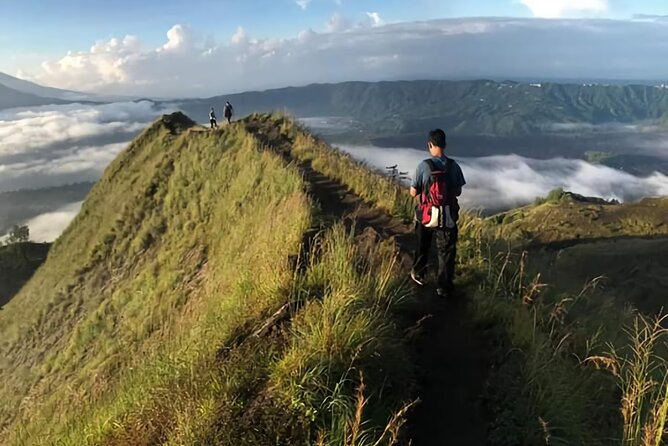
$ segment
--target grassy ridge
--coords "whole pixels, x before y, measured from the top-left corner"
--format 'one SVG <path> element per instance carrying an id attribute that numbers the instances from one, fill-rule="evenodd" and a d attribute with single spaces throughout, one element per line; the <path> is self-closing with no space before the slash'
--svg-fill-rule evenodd
<path id="1" fill-rule="evenodd" d="M 172 124 L 167 120 L 154 125 L 136 140 L 121 158 L 115 161 L 87 200 L 79 216 L 54 246 L 48 263 L 2 314 L 3 340 L 3 370 L 15 370 L 4 378 L 2 421 L 11 421 L 22 396 L 28 393 L 41 405 L 22 408 L 22 419 L 35 416 L 34 411 L 57 421 L 64 407 L 85 407 L 116 384 L 120 373 L 174 338 L 205 339 L 214 322 L 220 340 L 232 335 L 236 326 L 269 310 L 281 296 L 270 293 L 292 277 L 286 256 L 297 252 L 302 233 L 309 224 L 308 204 L 298 174 L 280 169 L 280 163 L 268 154 L 258 156 L 254 142 L 237 130 L 222 135 L 194 134 L 171 135 Z M 255 274 L 267 274 L 265 294 L 241 293 Z M 233 269 L 240 265 L 254 265 L 254 272 L 243 275 Z M 265 213 L 259 214 L 241 204 L 255 201 Z M 225 314 L 225 323 L 210 316 L 216 307 Z M 264 231 L 264 219 L 282 229 L 278 231 Z M 248 236 L 258 242 L 247 247 Z M 50 428 L 32 423 L 29 428 Z M 252 229 L 241 234 L 238 227 Z M 225 292 L 237 298 L 224 299 Z M 266 255 L 271 262 L 260 261 Z"/>
<path id="2" fill-rule="evenodd" d="M 489 329 L 497 356 L 486 398 L 492 417 L 489 442 L 495 445 L 536 444 L 561 445 L 573 444 L 604 445 L 611 444 L 657 446 L 664 444 L 665 408 L 668 403 L 665 392 L 668 381 L 667 332 L 661 328 L 661 314 L 643 315 L 633 308 L 629 300 L 614 299 L 604 292 L 593 292 L 600 284 L 600 278 L 582 284 L 579 292 L 565 292 L 558 284 L 547 285 L 531 265 L 531 254 L 510 243 L 483 219 L 467 219 L 461 238 L 474 248 L 461 251 L 460 261 L 464 272 L 463 282 L 472 284 L 472 317 L 478 326 Z"/>
<path id="3" fill-rule="evenodd" d="M 531 241 L 535 243 L 549 243 L 580 239 L 598 239 L 619 237 L 668 235 L 668 198 L 646 198 L 639 202 L 621 205 L 592 203 L 575 200 L 567 195 L 538 205 L 513 210 L 493 217 L 489 221 L 495 225 L 490 230 L 498 237 L 504 239 Z"/>
<path id="4" fill-rule="evenodd" d="M 468 289 L 472 300 L 471 317 L 479 327 L 490 331 L 497 357 L 485 400 L 492 417 L 489 444 L 506 446 L 524 444 L 568 445 L 573 444 L 606 445 L 613 444 L 655 446 L 664 444 L 668 402 L 668 365 L 666 347 L 668 334 L 662 327 L 659 317 L 639 315 L 627 302 L 594 297 L 591 291 L 597 282 L 585 283 L 581 292 L 573 294 L 564 293 L 543 283 L 540 277 L 529 273 L 527 253 L 510 249 L 499 252 L 499 246 L 506 246 L 513 237 L 501 231 L 491 221 L 465 214 L 460 219 L 459 263 L 462 273 L 458 282 Z M 397 184 L 386 188 L 387 179 L 337 151 L 325 150 L 325 145 L 286 121 L 281 121 L 295 136 L 293 155 L 300 159 L 309 161 L 316 170 L 336 178 L 368 201 L 398 215 L 410 215 L 412 204 L 405 200 Z M 592 230 L 599 230 L 607 224 L 616 225 L 616 234 L 636 234 L 634 219 L 643 222 L 650 216 L 651 230 L 642 225 L 638 232 L 653 234 L 663 229 L 661 208 L 666 200 L 646 200 L 638 205 L 605 207 L 602 212 L 612 212 L 597 226 L 593 218 Z M 576 228 L 587 231 L 587 225 L 560 225 L 554 218 L 536 220 L 560 231 Z M 557 212 L 559 204 L 549 203 L 521 211 L 530 213 Z M 567 214 L 575 205 L 565 201 L 560 207 Z M 620 225 L 615 219 L 622 213 L 627 217 Z M 526 241 L 526 233 L 516 239 Z M 544 234 L 537 229 L 535 235 Z"/>
<path id="5" fill-rule="evenodd" d="M 406 293 L 396 280 L 395 247 L 386 243 L 365 244 L 339 227 L 320 237 L 304 270 L 294 269 L 303 236 L 315 221 L 300 173 L 272 152 L 266 151 L 240 126 L 214 132 L 202 131 L 182 115 L 165 116 L 139 136 L 110 167 L 87 199 L 80 214 L 53 247 L 47 263 L 0 315 L 0 357 L 2 441 L 12 444 L 131 445 L 174 444 L 388 444 L 396 434 L 402 418 L 395 416 L 407 397 L 404 384 L 410 376 L 401 335 L 387 313 Z M 288 302 L 293 304 L 292 323 L 261 334 L 254 334 L 269 315 Z M 379 400 L 389 388 L 393 397 Z"/>
<path id="6" fill-rule="evenodd" d="M 315 238 L 308 263 L 296 262 L 303 237 L 316 222 L 317 209 L 308 199 L 300 172 L 275 153 L 266 150 L 239 125 L 207 133 L 181 115 L 171 115 L 151 126 L 112 164 L 85 203 L 80 215 L 53 247 L 46 264 L 0 315 L 1 440 L 10 444 L 135 445 L 225 444 L 366 445 L 393 444 L 403 420 L 412 372 L 401 330 L 391 317 L 393 308 L 406 297 L 392 243 L 348 233 L 339 224 Z M 527 274 L 527 255 L 512 251 L 498 253 L 496 235 L 482 219 L 465 214 L 460 221 L 460 282 L 473 299 L 472 318 L 495 335 L 498 358 L 486 400 L 493 415 L 490 442 L 496 445 L 539 444 L 612 444 L 660 446 L 668 408 L 665 330 L 616 302 L 591 300 L 587 291 L 574 296 L 547 289 L 538 278 Z M 291 135 L 293 156 L 343 183 L 371 204 L 408 219 L 412 205 L 398 185 L 309 136 L 287 117 L 263 115 L 252 117 L 262 125 Z M 288 302 L 291 309 L 286 322 L 258 333 L 267 317 Z"/>
<path id="7" fill-rule="evenodd" d="M 414 200 L 409 197 L 402 188 L 399 183 L 376 171 L 364 163 L 354 159 L 349 155 L 334 148 L 312 134 L 288 115 L 276 114 L 253 114 L 250 119 L 272 126 L 279 127 L 283 133 L 288 135 L 291 141 L 290 154 L 293 158 L 303 162 L 309 162 L 315 170 L 343 184 L 368 203 L 381 209 L 396 217 L 408 222 L 414 220 Z"/>

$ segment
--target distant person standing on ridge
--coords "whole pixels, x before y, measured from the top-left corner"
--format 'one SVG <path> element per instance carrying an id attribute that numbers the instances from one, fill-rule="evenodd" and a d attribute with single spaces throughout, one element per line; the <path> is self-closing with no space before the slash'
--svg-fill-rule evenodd
<path id="1" fill-rule="evenodd" d="M 215 114 L 215 112 L 213 106 L 210 110 L 209 116 L 211 129 L 217 128 L 217 120 Z"/>
<path id="2" fill-rule="evenodd" d="M 231 120 L 234 113 L 234 111 L 233 107 L 229 101 L 227 101 L 224 108 L 224 116 L 227 120 L 229 125 L 230 122 L 231 124 Z"/>
<path id="3" fill-rule="evenodd" d="M 460 166 L 452 159 L 445 156 L 446 134 L 442 129 L 436 129 L 429 133 L 427 146 L 431 156 L 418 165 L 410 190 L 411 196 L 420 200 L 416 210 L 416 225 L 417 245 L 411 275 L 412 280 L 419 285 L 423 285 L 432 238 L 436 237 L 436 248 L 438 263 L 437 294 L 441 297 L 449 297 L 454 290 L 456 247 L 458 235 L 457 221 L 459 216 L 459 206 L 457 197 L 461 195 L 463 187 L 466 183 Z"/>

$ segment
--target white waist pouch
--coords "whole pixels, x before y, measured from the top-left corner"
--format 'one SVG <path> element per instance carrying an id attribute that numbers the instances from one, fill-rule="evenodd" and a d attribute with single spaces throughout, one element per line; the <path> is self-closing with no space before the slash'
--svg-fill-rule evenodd
<path id="1" fill-rule="evenodd" d="M 429 223 L 424 225 L 425 227 L 430 228 L 436 228 L 443 227 L 448 229 L 452 229 L 457 225 L 451 215 L 450 205 L 446 205 L 445 207 L 439 207 L 433 206 L 431 209 L 431 219 Z"/>

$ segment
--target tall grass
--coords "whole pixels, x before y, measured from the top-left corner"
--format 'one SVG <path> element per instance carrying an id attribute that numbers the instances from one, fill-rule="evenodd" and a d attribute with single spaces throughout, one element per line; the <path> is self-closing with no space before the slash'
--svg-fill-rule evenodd
<path id="1" fill-rule="evenodd" d="M 633 313 L 606 302 L 599 302 L 589 298 L 594 284 L 585 286 L 579 296 L 563 295 L 546 286 L 538 277 L 528 276 L 527 253 L 517 252 L 517 243 L 496 238 L 495 230 L 483 219 L 464 213 L 460 219 L 459 263 L 463 274 L 460 283 L 470 288 L 472 303 L 472 317 L 479 327 L 492 327 L 496 337 L 497 362 L 487 397 L 487 403 L 492 413 L 490 444 L 505 445 L 530 444 L 608 444 L 618 438 L 622 423 L 615 406 L 614 385 L 606 376 L 585 366 L 581 359 L 596 351 L 607 338 L 623 344 L 629 339 L 618 336 L 618 327 L 631 322 Z M 263 115 L 253 119 L 273 121 L 293 142 L 291 156 L 309 162 L 314 169 L 336 179 L 370 203 L 408 220 L 411 216 L 412 204 L 398 186 L 342 153 L 333 150 L 285 117 L 271 117 Z"/>
<path id="2" fill-rule="evenodd" d="M 640 315 L 635 318 L 632 326 L 625 329 L 631 344 L 618 348 L 610 343 L 608 352 L 604 355 L 588 357 L 587 361 L 607 370 L 614 376 L 621 393 L 621 414 L 623 418 L 623 430 L 622 445 L 627 446 L 659 446 L 665 443 L 668 432 L 666 428 L 668 420 L 668 358 L 666 354 L 668 345 L 668 329 L 664 328 L 667 316 L 651 318 Z"/>
<path id="3" fill-rule="evenodd" d="M 265 150 L 240 126 L 210 133 L 174 122 L 169 117 L 145 131 L 107 171 L 86 202 L 80 215 L 55 245 L 48 262 L 2 315 L 2 407 L 3 442 L 14 444 L 104 445 L 265 444 L 394 444 L 405 417 L 411 369 L 400 333 L 390 312 L 407 292 L 397 279 L 396 249 L 390 242 L 368 241 L 337 226 L 317 240 L 304 271 L 297 261 L 302 240 L 315 220 L 301 174 L 274 152 Z M 298 302 L 289 318 L 261 336 L 253 335 L 277 309 Z M 369 383 L 362 387 L 360 375 Z"/>
<path id="4" fill-rule="evenodd" d="M 496 364 L 486 402 L 493 413 L 490 439 L 491 445 L 536 444 L 557 445 L 588 444 L 658 445 L 662 443 L 666 421 L 666 382 L 667 376 L 664 318 L 651 321 L 619 304 L 593 293 L 601 277 L 583 286 L 583 291 L 576 295 L 560 293 L 527 272 L 529 259 L 527 252 L 517 251 L 510 242 L 506 251 L 499 249 L 500 243 L 486 231 L 486 221 L 469 217 L 463 226 L 461 260 L 467 281 L 476 287 L 473 296 L 473 317 L 479 326 L 493 327 L 498 336 Z M 591 362 L 612 372 L 614 382 L 605 374 L 588 366 Z M 617 400 L 615 381 L 622 394 L 621 400 Z M 608 354 L 602 353 L 606 344 Z"/>
<path id="5" fill-rule="evenodd" d="M 299 251 L 300 242 L 312 219 L 301 176 L 272 153 L 258 151 L 257 143 L 240 128 L 211 133 L 192 132 L 175 135 L 160 121 L 136 140 L 122 156 L 111 165 L 84 205 L 81 213 L 54 246 L 47 263 L 0 315 L 2 335 L 2 423 L 15 434 L 15 443 L 40 444 L 65 433 L 68 444 L 96 444 L 106 438 L 132 438 L 131 431 L 160 436 L 179 427 L 176 415 L 183 410 L 198 410 L 196 406 L 211 397 L 211 386 L 217 389 L 215 367 L 216 351 L 286 301 L 293 275 L 291 260 Z M 269 361 L 270 351 L 265 359 L 258 353 L 258 363 Z"/>
<path id="6" fill-rule="evenodd" d="M 149 128 L 110 166 L 73 223 L 53 247 L 49 260 L 17 297 L 0 313 L 1 441 L 11 444 L 109 445 L 264 444 L 379 446 L 397 444 L 411 402 L 412 363 L 392 311 L 408 294 L 401 279 L 395 246 L 371 234 L 351 234 L 338 225 L 317 237 L 305 267 L 297 262 L 303 237 L 312 229 L 315 213 L 300 172 L 275 153 L 263 150 L 241 125 L 207 133 L 174 116 Z M 589 285 L 578 295 L 562 295 L 527 273 L 528 254 L 498 247 L 508 241 L 496 239 L 482 219 L 465 213 L 460 219 L 460 284 L 468 290 L 474 323 L 490 332 L 496 360 L 485 401 L 491 413 L 491 445 L 614 444 L 652 446 L 663 444 L 668 408 L 665 319 L 638 318 L 635 311 L 592 297 Z M 397 184 L 310 136 L 286 116 L 256 115 L 265 130 L 289 137 L 291 156 L 336 179 L 370 203 L 406 220 L 412 217 L 412 203 Z M 294 309 L 287 319 L 259 337 L 253 335 L 277 309 L 287 304 Z"/>
<path id="7" fill-rule="evenodd" d="M 529 259 L 515 240 L 508 240 L 486 221 L 473 215 L 463 213 L 460 222 L 459 261 L 463 276 L 459 283 L 469 287 L 472 300 L 472 317 L 480 327 L 492 327 L 496 337 L 497 363 L 486 402 L 493 413 L 490 443 L 499 445 L 540 444 L 554 445 L 623 443 L 625 423 L 621 414 L 626 403 L 617 401 L 613 381 L 600 371 L 592 370 L 582 359 L 600 351 L 606 342 L 620 346 L 634 343 L 634 337 L 620 333 L 619 327 L 632 326 L 636 316 L 635 311 L 593 293 L 599 279 L 583 285 L 582 293 L 574 295 L 562 294 L 527 273 Z M 303 161 L 309 161 L 315 169 L 338 180 L 370 203 L 407 220 L 411 218 L 413 205 L 396 183 L 387 187 L 381 174 L 369 171 L 364 165 L 353 160 L 347 155 L 333 150 L 284 117 L 273 118 L 293 140 L 292 156 Z M 643 427 L 643 432 L 652 432 L 652 437 L 657 438 L 657 430 L 665 424 L 665 407 L 655 395 L 653 430 Z M 554 219 L 542 216 L 535 227 L 520 231 L 522 240 L 543 234 L 540 228 Z M 588 234 L 597 231 L 601 224 L 595 214 L 578 228 Z M 633 212 L 648 213 L 647 209 L 639 205 Z M 612 230 L 625 232 L 625 226 L 617 224 Z M 660 389 L 664 378 L 659 378 L 655 388 Z M 624 213 L 623 209 L 615 207 L 613 213 Z M 560 234 L 563 228 L 550 232 L 546 234 Z M 545 206 L 539 210 L 555 211 Z M 637 358 L 630 363 L 637 364 Z"/>
<path id="8" fill-rule="evenodd" d="M 284 114 L 273 115 L 263 114 L 257 114 L 249 118 L 256 121 L 268 123 L 281 129 L 282 134 L 287 135 L 291 141 L 291 156 L 298 160 L 309 162 L 315 170 L 346 185 L 349 189 L 367 202 L 407 222 L 413 220 L 415 204 L 412 198 L 408 195 L 406 187 L 402 187 L 398 182 L 375 170 L 363 162 L 356 160 L 349 155 L 329 145 L 309 132 L 290 117 Z"/>
<path id="9" fill-rule="evenodd" d="M 588 391 L 591 381 L 589 373 L 580 373 L 581 367 L 571 356 L 568 331 L 573 328 L 566 316 L 575 302 L 567 298 L 554 302 L 546 296 L 545 286 L 537 277 L 528 277 L 525 273 L 526 256 L 509 252 L 493 255 L 488 247 L 489 257 L 461 259 L 471 263 L 466 269 L 468 280 L 475 281 L 475 289 L 472 293 L 472 309 L 474 321 L 481 327 L 493 327 L 496 334 L 496 367 L 490 378 L 491 386 L 486 397 L 491 413 L 490 444 L 502 445 L 521 444 L 594 444 L 596 437 L 595 428 L 588 420 L 588 412 L 594 404 Z"/>
<path id="10" fill-rule="evenodd" d="M 305 309 L 296 316 L 291 328 L 290 345 L 284 356 L 276 365 L 272 374 L 271 385 L 301 416 L 315 423 L 319 444 L 337 445 L 348 444 L 361 445 L 372 439 L 379 444 L 387 444 L 380 420 L 389 420 L 390 425 L 401 421 L 402 416 L 392 418 L 392 411 L 400 411 L 410 392 L 411 365 L 407 360 L 407 351 L 400 331 L 394 322 L 391 310 L 408 295 L 402 281 L 398 281 L 396 257 L 393 245 L 373 239 L 364 241 L 357 240 L 341 226 L 335 226 L 321 241 L 317 248 L 320 254 L 315 256 L 301 282 L 301 291 L 307 301 Z"/>

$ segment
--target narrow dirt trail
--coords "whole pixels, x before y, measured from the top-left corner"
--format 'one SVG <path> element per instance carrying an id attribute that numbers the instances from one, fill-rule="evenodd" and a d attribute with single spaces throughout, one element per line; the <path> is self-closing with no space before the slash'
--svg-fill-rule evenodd
<path id="1" fill-rule="evenodd" d="M 486 342 L 470 323 L 465 298 L 444 301 L 438 298 L 433 287 L 426 286 L 417 290 L 417 300 L 399 314 L 413 323 L 421 320 L 420 335 L 414 343 L 414 359 L 417 364 L 417 396 L 422 401 L 409 417 L 407 430 L 408 444 L 415 446 L 473 446 L 486 444 L 486 419 L 477 402 L 483 390 L 489 367 Z M 384 239 L 392 239 L 398 244 L 407 275 L 410 267 L 414 242 L 413 228 L 379 209 L 370 206 L 340 183 L 313 169 L 311 163 L 293 159 L 290 154 L 291 141 L 281 135 L 277 129 L 259 121 L 245 121 L 246 127 L 261 143 L 282 155 L 287 162 L 296 164 L 309 186 L 312 197 L 319 203 L 326 218 L 333 221 L 342 220 L 348 225 L 354 224 L 359 232 L 371 228 Z"/>

